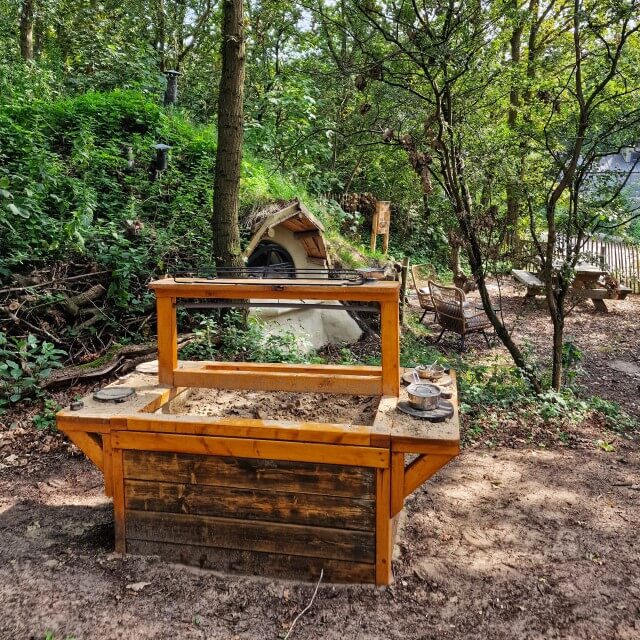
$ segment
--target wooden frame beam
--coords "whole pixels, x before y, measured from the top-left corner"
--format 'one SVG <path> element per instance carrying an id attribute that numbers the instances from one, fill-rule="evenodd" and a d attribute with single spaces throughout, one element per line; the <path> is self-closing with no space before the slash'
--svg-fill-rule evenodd
<path id="1" fill-rule="evenodd" d="M 404 499 L 412 493 L 444 466 L 455 456 L 451 455 L 421 454 L 405 467 L 405 452 L 392 452 L 391 457 L 390 513 L 392 517 L 396 515 L 403 509 Z"/>
<path id="2" fill-rule="evenodd" d="M 398 397 L 400 392 L 400 374 L 399 365 L 400 353 L 399 330 L 399 307 L 397 298 L 392 302 L 385 302 L 381 303 L 381 314 L 380 325 L 382 352 L 382 394 Z"/>
<path id="3" fill-rule="evenodd" d="M 389 467 L 389 449 L 356 446 L 234 438 L 156 433 L 145 433 L 129 431 L 116 431 L 111 434 L 113 448 L 137 450 L 175 452 L 208 455 L 233 456 L 243 458 L 271 459 L 380 468 Z"/>
<path id="4" fill-rule="evenodd" d="M 242 362 L 231 362 L 204 361 L 195 363 L 193 369 L 198 369 L 203 368 L 209 370 L 246 371 L 294 373 L 312 373 L 353 375 L 370 376 L 381 376 L 382 370 L 381 366 L 348 365 L 312 364 L 274 363 Z M 184 366 L 182 370 L 186 370 L 189 368 Z"/>
<path id="5" fill-rule="evenodd" d="M 316 280 L 258 279 L 254 280 L 220 279 L 205 281 L 190 280 L 180 281 L 167 278 L 150 284 L 157 296 L 159 383 L 171 386 L 198 386 L 237 389 L 250 389 L 298 391 L 310 392 L 317 391 L 352 394 L 389 395 L 398 397 L 400 386 L 399 357 L 399 283 L 394 281 L 379 281 L 356 284 L 345 281 L 328 281 L 320 283 Z M 319 377 L 319 372 L 300 372 L 293 381 L 292 371 L 285 373 L 262 374 L 259 379 L 248 374 L 258 370 L 251 367 L 238 366 L 232 376 L 219 370 L 211 372 L 191 371 L 178 369 L 176 306 L 176 298 L 197 298 L 231 300 L 246 299 L 269 300 L 326 300 L 376 302 L 380 303 L 382 355 L 381 381 L 363 379 L 358 373 L 352 378 L 337 372 L 327 377 Z"/>
<path id="6" fill-rule="evenodd" d="M 387 468 L 377 470 L 376 481 L 376 569 L 375 581 L 378 586 L 390 584 L 392 577 L 392 557 L 393 547 L 392 524 L 390 509 L 390 497 L 391 493 L 390 472 Z"/>
<path id="7" fill-rule="evenodd" d="M 167 278 L 152 282 L 149 286 L 159 298 L 236 299 L 324 300 L 371 302 L 398 302 L 399 281 L 380 281 L 357 283 L 339 280 L 297 279 L 217 279 L 197 281 L 192 279 L 178 280 Z"/>
<path id="8" fill-rule="evenodd" d="M 174 368 L 172 375 L 172 379 L 175 386 L 210 388 L 256 390 L 302 392 L 310 392 L 378 396 L 382 394 L 383 388 L 382 378 L 378 376 L 364 375 L 346 375 L 322 373 L 283 372 L 275 371 L 237 371 L 204 369 L 190 370 Z"/>
<path id="9" fill-rule="evenodd" d="M 66 431 L 66 434 L 73 443 L 80 448 L 95 465 L 102 471 L 104 471 L 104 461 L 102 441 L 98 434 L 81 431 Z"/>
<path id="10" fill-rule="evenodd" d="M 177 338 L 177 324 L 175 304 L 175 298 L 169 297 L 158 296 L 156 301 L 157 305 L 158 366 L 158 379 L 160 384 L 175 386 L 173 374 L 178 365 Z"/>
<path id="11" fill-rule="evenodd" d="M 158 433 L 245 438 L 259 440 L 281 440 L 291 442 L 310 442 L 368 447 L 372 445 L 370 426 L 307 422 L 284 422 L 276 420 L 266 420 L 243 418 L 211 418 L 203 416 L 160 414 L 132 416 L 127 419 L 126 430 Z"/>

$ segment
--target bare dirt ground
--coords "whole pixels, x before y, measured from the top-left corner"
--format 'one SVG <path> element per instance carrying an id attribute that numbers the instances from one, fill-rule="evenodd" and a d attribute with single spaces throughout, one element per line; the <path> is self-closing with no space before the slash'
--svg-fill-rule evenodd
<path id="1" fill-rule="evenodd" d="M 616 452 L 502 450 L 465 452 L 407 501 L 407 517 L 394 566 L 395 584 L 387 588 L 321 585 L 312 608 L 298 622 L 290 638 L 310 639 L 525 639 L 560 638 L 633 639 L 640 637 L 640 509 L 640 457 L 636 451 Z M 40 472 L 4 474 L 0 479 L 0 639 L 43 639 L 48 631 L 58 639 L 282 639 L 296 616 L 310 600 L 314 585 L 227 576 L 162 563 L 153 558 L 122 558 L 112 552 L 112 514 L 110 501 L 102 496 L 101 475 L 83 459 L 64 452 L 49 456 Z"/>
<path id="2" fill-rule="evenodd" d="M 565 445 L 544 431 L 525 441 L 516 430 L 494 440 L 500 446 L 490 449 L 476 442 L 407 501 L 405 527 L 398 541 L 392 587 L 320 585 L 314 604 L 295 626 L 290 640 L 565 639 L 628 640 L 640 638 L 640 458 L 637 439 L 619 437 L 614 451 L 604 452 L 594 444 L 602 425 L 591 423 L 576 426 Z M 113 522 L 111 501 L 103 496 L 101 474 L 58 434 L 36 431 L 29 425 L 32 410 L 7 414 L 0 435 L 0 640 L 44 639 L 49 632 L 54 640 L 282 639 L 312 596 L 315 585 L 229 576 L 167 564 L 153 558 L 122 558 L 113 552 Z M 640 298 L 608 303 L 610 314 L 597 314 L 586 302 L 569 315 L 567 330 L 584 354 L 581 382 L 587 392 L 618 400 L 630 412 L 640 416 L 639 379 L 632 365 L 640 365 Z M 503 291 L 503 313 L 520 341 L 527 337 L 539 359 L 548 358 L 550 335 L 542 299 L 522 310 L 522 293 L 506 287 Z M 503 352 L 499 347 L 488 350 L 481 337 L 469 340 L 469 359 Z M 89 385 L 60 394 L 60 402 L 89 391 Z M 451 351 L 455 342 L 448 338 L 442 349 Z M 626 363 L 621 370 L 610 367 L 615 360 Z"/>

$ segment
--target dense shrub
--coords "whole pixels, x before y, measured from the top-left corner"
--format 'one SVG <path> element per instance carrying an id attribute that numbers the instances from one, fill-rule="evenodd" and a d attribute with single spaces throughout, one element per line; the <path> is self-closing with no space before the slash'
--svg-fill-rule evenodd
<path id="1" fill-rule="evenodd" d="M 210 262 L 212 191 L 216 133 L 213 127 L 196 126 L 178 112 L 168 112 L 143 94 L 131 91 L 115 91 L 107 93 L 91 92 L 72 98 L 5 104 L 0 107 L 0 279 L 7 281 L 12 272 L 23 272 L 55 260 L 83 260 L 113 271 L 109 296 L 114 305 L 128 308 L 146 304 L 145 282 L 176 264 L 193 265 Z M 275 200 L 290 199 L 301 192 L 280 175 L 248 156 L 244 163 L 242 206 L 247 209 Z M 160 142 L 171 146 L 168 170 L 156 176 L 153 145 Z"/>

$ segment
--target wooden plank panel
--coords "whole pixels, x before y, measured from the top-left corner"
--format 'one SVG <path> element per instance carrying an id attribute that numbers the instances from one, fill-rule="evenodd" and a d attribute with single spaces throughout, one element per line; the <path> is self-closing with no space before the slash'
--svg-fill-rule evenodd
<path id="1" fill-rule="evenodd" d="M 126 429 L 132 431 L 148 431 L 166 433 L 217 436 L 307 442 L 327 443 L 358 446 L 369 446 L 371 442 L 370 427 L 362 425 L 296 422 L 282 422 L 275 420 L 262 420 L 247 418 L 216 418 L 185 416 L 178 416 L 170 414 L 159 414 L 140 417 L 132 417 L 127 420 Z M 377 442 L 377 446 L 382 446 Z"/>
<path id="2" fill-rule="evenodd" d="M 372 469 L 358 467 L 259 459 L 204 456 L 136 451 L 124 451 L 124 474 L 126 478 L 156 481 L 162 481 L 170 478 L 173 482 L 245 488 L 259 487 L 263 490 L 274 490 L 373 499 L 375 495 L 375 475 Z"/>
<path id="3" fill-rule="evenodd" d="M 197 370 L 176 369 L 173 372 L 173 385 L 178 386 L 209 388 L 299 392 L 314 392 L 373 396 L 382 394 L 382 382 L 380 377 L 367 375 L 350 375 L 315 373 L 296 373 L 296 374 L 276 372 L 211 370 L 207 369 Z"/>
<path id="4" fill-rule="evenodd" d="M 390 446 L 393 422 L 393 417 L 397 406 L 398 398 L 394 396 L 382 396 L 380 400 L 371 430 L 371 445 L 374 446 L 386 447 Z"/>
<path id="5" fill-rule="evenodd" d="M 372 531 L 375 526 L 375 502 L 371 500 L 311 494 L 254 489 L 244 489 L 187 484 L 175 484 L 171 482 L 153 482 L 134 480 L 125 480 L 125 502 L 127 510 L 152 511 L 201 515 L 252 520 L 273 521 L 367 531 Z"/>
<path id="6" fill-rule="evenodd" d="M 390 584 L 392 577 L 391 563 L 392 559 L 392 545 L 390 503 L 390 469 L 378 469 L 376 480 L 376 530 L 375 553 L 376 575 L 376 585 L 383 585 Z"/>
<path id="7" fill-rule="evenodd" d="M 229 438 L 120 431 L 112 432 L 112 446 L 116 448 L 153 451 L 165 451 L 169 452 L 270 459 L 337 464 L 382 468 L 388 467 L 390 454 L 388 449 L 323 444 Z"/>
<path id="8" fill-rule="evenodd" d="M 126 510 L 127 540 L 131 539 L 173 543 L 178 540 L 185 544 L 295 555 L 373 563 L 375 558 L 375 536 L 374 532 L 350 531 L 333 528 L 201 516 Z"/>
<path id="9" fill-rule="evenodd" d="M 129 540 L 128 545 L 128 553 L 140 555 L 157 555 L 168 561 L 234 574 L 245 574 L 315 582 L 323 571 L 323 583 L 373 583 L 375 579 L 375 565 L 344 560 L 336 560 L 250 551 L 242 551 L 181 544 L 164 543 L 134 540 Z"/>

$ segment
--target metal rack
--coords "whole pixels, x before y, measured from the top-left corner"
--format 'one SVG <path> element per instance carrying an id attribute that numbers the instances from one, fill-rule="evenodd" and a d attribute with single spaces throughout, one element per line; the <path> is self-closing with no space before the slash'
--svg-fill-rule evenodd
<path id="1" fill-rule="evenodd" d="M 287 280 L 287 286 L 296 286 L 296 280 L 302 280 L 301 285 L 309 286 L 309 281 L 316 281 L 319 286 L 330 284 L 358 285 L 377 280 L 364 269 L 323 269 L 319 268 L 295 269 L 290 267 L 282 268 L 275 266 L 227 268 L 213 266 L 200 268 L 196 271 L 177 271 L 172 277 L 175 283 L 200 283 L 204 282 L 215 284 L 217 280 L 246 280 L 283 278 Z"/>

